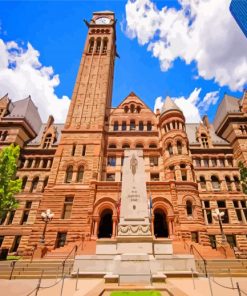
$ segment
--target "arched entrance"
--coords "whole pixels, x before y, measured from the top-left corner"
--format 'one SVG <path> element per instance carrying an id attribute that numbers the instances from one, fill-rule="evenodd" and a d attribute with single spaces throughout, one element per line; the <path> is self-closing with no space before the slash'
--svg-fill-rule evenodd
<path id="1" fill-rule="evenodd" d="M 108 209 L 106 209 L 101 213 L 100 220 L 98 235 L 98 238 L 111 238 L 112 234 L 113 225 L 112 218 L 112 210 Z"/>
<path id="2" fill-rule="evenodd" d="M 166 219 L 166 214 L 160 209 L 158 209 L 154 211 L 154 234 L 156 238 L 167 237 L 169 236 L 168 227 Z"/>

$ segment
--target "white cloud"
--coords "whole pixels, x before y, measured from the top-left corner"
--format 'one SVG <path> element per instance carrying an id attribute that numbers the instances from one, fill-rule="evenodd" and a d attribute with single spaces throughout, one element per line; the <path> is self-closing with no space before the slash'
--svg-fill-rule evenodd
<path id="1" fill-rule="evenodd" d="M 59 76 L 54 74 L 52 67 L 47 67 L 42 65 L 39 60 L 40 53 L 29 43 L 27 45 L 27 49 L 25 49 L 13 41 L 5 43 L 1 38 L 0 40 L 0 97 L 4 96 L 7 92 L 12 100 L 19 100 L 25 98 L 30 95 L 36 106 L 37 106 L 42 119 L 45 123 L 51 113 L 54 117 L 56 122 L 64 122 L 69 107 L 70 101 L 67 96 L 63 96 L 60 99 L 55 93 L 55 88 L 60 84 Z"/>
<path id="2" fill-rule="evenodd" d="M 137 38 L 139 43 L 148 45 L 148 50 L 152 52 L 153 56 L 159 59 L 162 71 L 166 71 L 172 67 L 173 63 L 177 58 L 181 58 L 188 64 L 194 61 L 196 64 L 199 76 L 205 79 L 213 79 L 221 86 L 227 86 L 233 90 L 242 90 L 247 82 L 247 44 L 246 39 L 230 13 L 229 8 L 230 0 L 178 0 L 182 6 L 180 10 L 164 7 L 159 10 L 151 0 L 128 0 L 126 7 L 126 34 L 131 38 Z"/>
<path id="3" fill-rule="evenodd" d="M 175 97 L 171 98 L 177 105 L 182 111 L 185 117 L 187 123 L 193 123 L 200 122 L 201 118 L 200 113 L 202 114 L 208 110 L 211 104 L 213 105 L 216 104 L 219 98 L 218 93 L 220 92 L 216 91 L 207 93 L 202 100 L 200 98 L 201 88 L 195 88 L 191 93 L 188 98 L 183 97 Z M 161 110 L 165 99 L 164 99 L 160 96 L 156 98 L 155 103 L 154 110 L 159 109 Z"/>

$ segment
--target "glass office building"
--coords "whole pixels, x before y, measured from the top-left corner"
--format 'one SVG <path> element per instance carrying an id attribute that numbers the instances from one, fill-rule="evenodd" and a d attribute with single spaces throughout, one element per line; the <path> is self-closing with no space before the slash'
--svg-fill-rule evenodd
<path id="1" fill-rule="evenodd" d="M 231 13 L 235 19 L 238 24 L 245 35 L 247 38 L 247 0 L 232 0 L 230 5 L 230 9 Z"/>

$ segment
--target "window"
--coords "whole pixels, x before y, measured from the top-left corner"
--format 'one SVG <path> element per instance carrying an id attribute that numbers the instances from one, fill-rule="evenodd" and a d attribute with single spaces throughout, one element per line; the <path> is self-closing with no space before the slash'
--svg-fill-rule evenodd
<path id="1" fill-rule="evenodd" d="M 207 138 L 206 134 L 201 134 L 202 147 L 203 146 L 205 148 L 209 148 L 208 142 L 208 138 Z"/>
<path id="2" fill-rule="evenodd" d="M 220 158 L 219 161 L 219 165 L 220 167 L 224 167 L 225 165 L 224 159 Z"/>
<path id="3" fill-rule="evenodd" d="M 64 246 L 66 242 L 67 232 L 58 232 L 57 235 L 56 242 L 55 246 L 57 247 L 55 248 L 59 248 Z"/>
<path id="4" fill-rule="evenodd" d="M 126 131 L 127 128 L 126 121 L 123 121 L 122 124 L 122 131 Z"/>
<path id="5" fill-rule="evenodd" d="M 237 191 L 241 191 L 240 182 L 238 177 L 236 176 L 234 176 L 234 183 Z"/>
<path id="6" fill-rule="evenodd" d="M 44 141 L 43 146 L 43 148 L 47 149 L 48 147 L 49 149 L 52 143 L 52 135 L 51 134 L 47 134 Z"/>
<path id="7" fill-rule="evenodd" d="M 84 169 L 84 168 L 85 167 L 81 166 L 78 168 L 77 177 L 76 181 L 79 183 L 83 181 Z"/>
<path id="8" fill-rule="evenodd" d="M 31 168 L 32 164 L 33 159 L 32 161 L 32 159 L 28 159 L 27 164 L 27 168 Z"/>
<path id="9" fill-rule="evenodd" d="M 139 124 L 139 131 L 143 131 L 144 129 L 143 121 L 140 121 Z"/>
<path id="10" fill-rule="evenodd" d="M 135 122 L 136 121 L 132 120 L 130 122 L 130 131 L 134 131 L 135 129 Z"/>
<path id="11" fill-rule="evenodd" d="M 209 239 L 211 247 L 214 249 L 216 249 L 217 245 L 216 244 L 216 239 L 215 235 L 209 235 Z"/>
<path id="12" fill-rule="evenodd" d="M 135 109 L 135 107 L 132 103 L 130 106 L 130 112 L 133 113 L 134 113 Z"/>
<path id="13" fill-rule="evenodd" d="M 49 177 L 45 177 L 43 184 L 42 191 L 43 193 L 48 183 L 48 181 Z"/>
<path id="14" fill-rule="evenodd" d="M 115 181 L 115 174 L 113 173 L 108 173 L 106 177 L 106 181 Z"/>
<path id="15" fill-rule="evenodd" d="M 127 113 L 128 113 L 129 109 L 128 106 L 125 106 L 124 108 L 124 112 Z"/>
<path id="16" fill-rule="evenodd" d="M 233 200 L 233 204 L 235 209 L 236 215 L 238 219 L 239 222 L 245 222 L 246 224 L 247 220 L 247 205 L 245 200 Z"/>
<path id="17" fill-rule="evenodd" d="M 210 201 L 206 200 L 205 200 L 203 201 L 202 202 L 202 208 L 206 224 L 212 224 L 213 221 L 212 216 L 212 210 L 210 206 Z"/>
<path id="18" fill-rule="evenodd" d="M 202 190 L 206 189 L 206 181 L 204 176 L 200 176 L 200 183 L 201 189 L 204 189 Z"/>
<path id="19" fill-rule="evenodd" d="M 150 176 L 150 180 L 153 181 L 159 181 L 159 173 L 151 173 Z"/>
<path id="20" fill-rule="evenodd" d="M 209 160 L 208 159 L 204 159 L 203 161 L 204 163 L 204 167 L 209 167 Z"/>
<path id="21" fill-rule="evenodd" d="M 218 177 L 214 176 L 211 177 L 211 181 L 213 189 L 214 190 L 220 190 L 220 183 Z"/>
<path id="22" fill-rule="evenodd" d="M 76 145 L 74 144 L 72 145 L 71 156 L 74 156 L 75 155 Z"/>
<path id="23" fill-rule="evenodd" d="M 229 191 L 232 191 L 231 182 L 230 178 L 231 177 L 227 176 L 226 175 L 225 180 L 227 186 L 227 190 Z"/>
<path id="24" fill-rule="evenodd" d="M 138 105 L 136 109 L 137 113 L 140 113 L 141 109 L 140 105 L 139 107 Z"/>
<path id="25" fill-rule="evenodd" d="M 36 191 L 38 185 L 39 179 L 39 177 L 35 177 L 32 182 L 30 189 L 30 191 L 31 193 Z"/>
<path id="26" fill-rule="evenodd" d="M 197 158 L 196 160 L 195 158 L 195 165 L 196 167 L 200 167 L 201 165 L 201 160 Z"/>
<path id="27" fill-rule="evenodd" d="M 7 225 L 12 224 L 15 214 L 15 211 L 10 211 L 8 217 L 6 224 Z"/>
<path id="28" fill-rule="evenodd" d="M 0 225 L 3 225 L 7 217 L 8 212 L 6 211 L 1 211 L 0 214 Z"/>
<path id="29" fill-rule="evenodd" d="M 109 156 L 107 160 L 107 165 L 110 166 L 116 166 L 116 157 L 114 156 Z"/>
<path id="30" fill-rule="evenodd" d="M 152 124 L 149 120 L 147 123 L 147 131 L 151 131 L 152 129 Z"/>
<path id="31" fill-rule="evenodd" d="M 157 145 L 153 143 L 152 142 L 149 146 L 149 148 L 153 148 L 151 149 L 157 148 Z"/>
<path id="32" fill-rule="evenodd" d="M 65 199 L 63 209 L 62 215 L 61 219 L 70 219 L 72 210 L 73 200 L 74 198 L 70 196 L 66 196 Z"/>
<path id="33" fill-rule="evenodd" d="M 104 38 L 103 43 L 103 47 L 102 52 L 104 55 L 107 51 L 108 38 L 107 40 L 107 38 Z"/>
<path id="34" fill-rule="evenodd" d="M 217 160 L 214 158 L 212 158 L 211 161 L 213 167 L 216 167 L 217 165 Z"/>
<path id="35" fill-rule="evenodd" d="M 118 122 L 116 120 L 114 123 L 113 129 L 114 131 L 118 131 Z"/>
<path id="36" fill-rule="evenodd" d="M 167 150 L 170 156 L 173 155 L 173 149 L 171 144 L 169 144 L 167 148 Z"/>
<path id="37" fill-rule="evenodd" d="M 21 239 L 21 237 L 22 236 L 18 235 L 16 236 L 15 236 L 12 246 L 10 250 L 10 252 L 17 252 Z"/>
<path id="38" fill-rule="evenodd" d="M 177 148 L 178 154 L 182 154 L 182 143 L 179 141 L 177 141 Z"/>
<path id="39" fill-rule="evenodd" d="M 32 201 L 26 201 L 25 207 L 23 213 L 22 218 L 20 224 L 22 225 L 27 223 L 29 215 L 30 209 L 31 211 Z"/>
<path id="40" fill-rule="evenodd" d="M 73 166 L 68 166 L 67 171 L 66 169 L 65 183 L 71 183 L 72 182 L 73 170 Z"/>
<path id="41" fill-rule="evenodd" d="M 186 202 L 186 208 L 187 216 L 192 216 L 193 215 L 193 211 L 192 202 L 188 200 Z"/>
<path id="42" fill-rule="evenodd" d="M 198 232 L 191 232 L 191 238 L 192 242 L 199 243 L 199 239 Z"/>
<path id="43" fill-rule="evenodd" d="M 181 164 L 180 166 L 181 172 L 182 181 L 187 181 L 187 174 L 186 165 L 185 164 Z"/>
<path id="44" fill-rule="evenodd" d="M 158 166 L 158 157 L 156 156 L 151 157 L 149 159 L 150 165 L 151 167 L 156 166 Z"/>
<path id="45" fill-rule="evenodd" d="M 115 149 L 116 147 L 116 145 L 114 144 L 110 144 L 109 147 L 111 149 Z"/>
<path id="46" fill-rule="evenodd" d="M 83 145 L 82 148 L 82 156 L 85 156 L 86 154 L 86 145 Z"/>
<path id="47" fill-rule="evenodd" d="M 100 53 L 101 42 L 101 38 L 97 38 L 96 43 L 96 52 L 95 50 L 96 54 Z"/>
<path id="48" fill-rule="evenodd" d="M 130 145 L 126 143 L 122 145 L 122 147 L 123 149 L 130 148 Z"/>
<path id="49" fill-rule="evenodd" d="M 136 143 L 136 148 L 143 148 L 143 144 L 139 143 L 137 145 Z"/>
<path id="50" fill-rule="evenodd" d="M 228 158 L 227 161 L 228 161 L 228 165 L 232 167 L 233 167 L 233 159 Z"/>
<path id="51" fill-rule="evenodd" d="M 235 235 L 231 234 L 233 235 L 228 235 L 227 233 L 226 237 L 227 241 L 229 244 L 231 248 L 233 248 L 237 246 L 236 243 L 236 239 Z"/>
<path id="52" fill-rule="evenodd" d="M 26 176 L 25 175 L 22 179 L 22 190 L 24 190 L 27 183 L 28 177 Z"/>
<path id="53" fill-rule="evenodd" d="M 94 38 L 91 38 L 89 42 L 89 47 L 88 51 L 89 53 L 93 53 L 94 45 Z"/>
<path id="54" fill-rule="evenodd" d="M 228 211 L 226 207 L 226 203 L 225 200 L 221 200 L 217 201 L 217 204 L 220 212 L 224 212 L 224 214 L 221 218 L 222 223 L 229 223 L 229 220 Z"/>
<path id="55" fill-rule="evenodd" d="M 8 131 L 3 131 L 2 133 L 1 131 L 0 139 L 1 141 L 5 141 L 8 135 Z"/>
<path id="56" fill-rule="evenodd" d="M 0 235 L 0 248 L 1 248 L 4 238 L 4 236 L 2 235 Z"/>

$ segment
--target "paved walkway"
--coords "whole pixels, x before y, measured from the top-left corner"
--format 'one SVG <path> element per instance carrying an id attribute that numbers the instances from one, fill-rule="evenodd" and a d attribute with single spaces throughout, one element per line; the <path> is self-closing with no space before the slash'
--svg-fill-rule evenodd
<path id="1" fill-rule="evenodd" d="M 230 278 L 217 278 L 213 279 L 220 285 L 218 285 L 212 280 L 212 295 L 210 291 L 208 278 L 195 278 L 195 289 L 191 278 L 167 278 L 167 284 L 157 285 L 151 286 L 158 289 L 161 287 L 166 288 L 176 296 L 217 296 L 221 295 L 228 296 L 239 296 L 238 291 L 221 287 L 220 284 L 229 287 L 233 287 Z M 120 288 L 113 284 L 105 286 L 103 279 L 79 279 L 77 289 L 77 291 L 75 290 L 76 286 L 76 279 L 65 279 L 62 296 L 97 296 L 104 288 L 117 289 Z M 38 280 L 4 280 L 0 279 L 0 296 L 34 296 L 35 292 L 31 293 L 37 286 Z M 61 280 L 56 286 L 52 286 L 55 283 L 55 279 L 44 279 L 41 283 L 41 287 L 46 287 L 51 286 L 51 288 L 41 288 L 38 293 L 38 296 L 61 296 L 61 290 L 62 284 Z M 236 282 L 238 282 L 241 289 L 244 293 L 240 294 L 243 296 L 247 295 L 247 278 L 241 277 L 243 278 L 233 278 L 233 286 L 236 287 Z"/>

